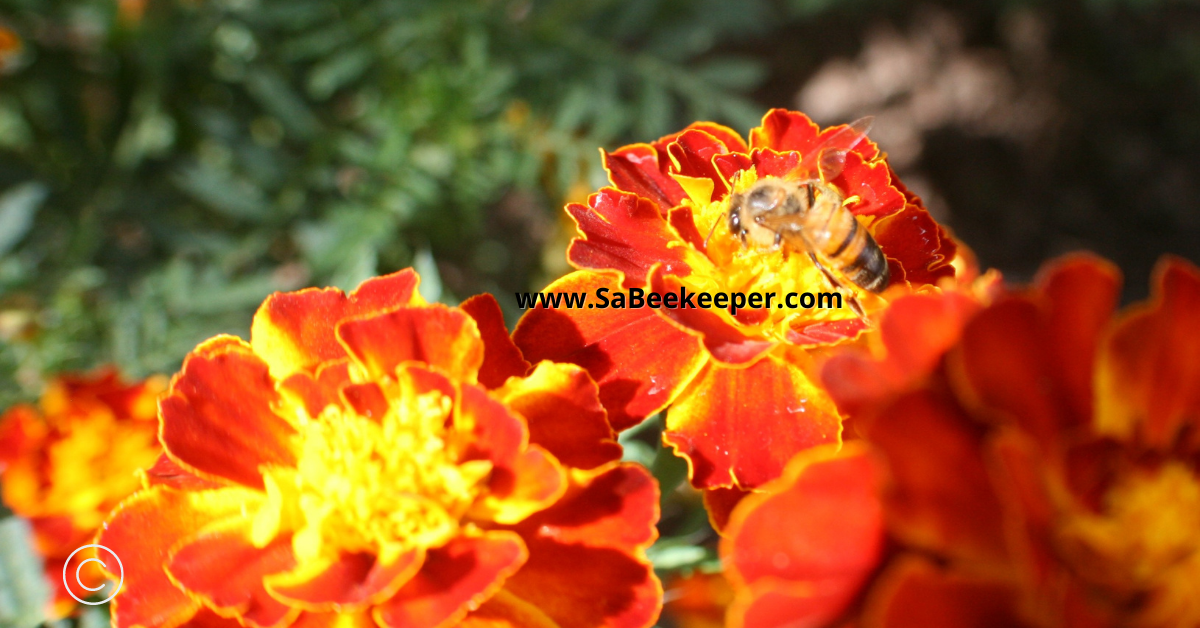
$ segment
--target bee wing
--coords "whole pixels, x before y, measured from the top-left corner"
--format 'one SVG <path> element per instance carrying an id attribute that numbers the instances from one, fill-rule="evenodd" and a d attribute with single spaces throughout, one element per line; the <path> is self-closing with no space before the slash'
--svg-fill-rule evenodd
<path id="1" fill-rule="evenodd" d="M 874 116 L 865 116 L 846 125 L 824 138 L 805 154 L 797 171 L 806 177 L 817 175 L 822 172 L 829 178 L 834 178 L 840 173 L 844 163 L 846 154 L 865 139 L 874 121 Z"/>

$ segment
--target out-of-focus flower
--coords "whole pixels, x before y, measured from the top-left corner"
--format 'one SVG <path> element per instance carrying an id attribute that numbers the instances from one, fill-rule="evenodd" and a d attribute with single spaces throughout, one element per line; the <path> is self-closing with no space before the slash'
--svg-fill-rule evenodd
<path id="1" fill-rule="evenodd" d="M 1175 627 L 1200 625 L 1200 437 L 1200 333 L 1194 324 L 1200 303 L 1200 269 L 1170 257 L 1157 267 L 1153 298 L 1114 317 L 1120 275 L 1109 263 L 1079 255 L 1053 263 L 1029 291 L 1003 295 L 984 307 L 953 294 L 907 296 L 893 304 L 882 320 L 884 355 L 843 354 L 827 362 L 822 377 L 864 438 L 837 452 L 830 446 L 797 458 L 782 479 L 742 501 L 733 512 L 722 551 L 738 594 L 729 617 L 730 626 L 836 625 L 958 627 L 1010 626 Z"/>
<path id="2" fill-rule="evenodd" d="M 497 303 L 490 296 L 476 297 L 457 309 L 421 301 L 415 272 L 404 271 L 365 282 L 349 295 L 333 289 L 274 294 L 256 312 L 249 342 L 227 335 L 209 339 L 188 356 L 160 406 L 161 436 L 166 453 L 146 476 L 146 486 L 116 510 L 99 539 L 125 562 L 125 590 L 114 600 L 114 625 L 120 628 L 194 626 L 380 626 L 390 628 L 465 626 L 644 628 L 654 623 L 662 590 L 643 552 L 656 536 L 657 485 L 643 468 L 618 462 L 621 452 L 598 398 L 598 388 L 580 367 L 547 363 L 529 365 L 510 341 Z"/>
<path id="3" fill-rule="evenodd" d="M 723 628 L 727 609 L 733 598 L 733 592 L 726 578 L 720 573 L 694 572 L 685 576 L 678 576 L 668 581 L 665 586 L 663 614 L 663 623 L 674 628 Z"/>
<path id="4" fill-rule="evenodd" d="M 24 47 L 22 40 L 17 33 L 0 23 L 0 73 L 11 71 L 18 66 Z"/>
<path id="5" fill-rule="evenodd" d="M 569 260 L 578 270 L 554 282 L 547 291 L 595 293 L 598 289 L 644 288 L 662 293 L 729 292 L 786 294 L 831 291 L 833 287 L 803 252 L 777 247 L 748 246 L 727 227 L 732 197 L 764 178 L 819 175 L 845 195 L 847 207 L 880 245 L 889 265 L 893 290 L 883 297 L 857 290 L 866 312 L 878 312 L 893 295 L 955 277 L 956 244 L 896 178 L 876 145 L 836 126 L 822 130 L 801 113 L 773 109 L 751 133 L 749 144 L 731 129 L 704 122 L 650 144 L 631 145 L 603 155 L 612 185 L 591 196 L 588 205 L 567 205 L 580 233 L 569 248 Z M 815 365 L 824 348 L 856 339 L 868 326 L 847 308 L 796 309 L 780 307 L 730 311 L 722 309 L 533 309 L 520 321 L 513 338 L 530 359 L 549 359 L 583 365 L 597 381 L 615 427 L 623 429 L 670 405 L 664 439 L 689 461 L 692 482 L 700 488 L 755 487 L 779 475 L 786 461 L 801 449 L 840 440 L 841 419 L 830 398 L 815 384 Z M 826 148 L 849 149 L 840 174 L 806 171 Z"/>
<path id="6" fill-rule="evenodd" d="M 55 592 L 53 614 L 60 617 L 70 612 L 76 603 L 62 586 L 63 561 L 79 546 L 89 543 L 110 510 L 140 487 L 136 470 L 153 465 L 162 450 L 157 441 L 156 397 L 166 386 L 166 378 L 157 377 L 131 384 L 123 383 L 113 368 L 82 376 L 61 376 L 50 382 L 37 407 L 19 404 L 0 416 L 0 478 L 4 503 L 16 513 L 31 520 L 40 552 L 44 558 L 46 575 Z M 93 563 L 86 563 L 83 570 L 93 569 Z"/>

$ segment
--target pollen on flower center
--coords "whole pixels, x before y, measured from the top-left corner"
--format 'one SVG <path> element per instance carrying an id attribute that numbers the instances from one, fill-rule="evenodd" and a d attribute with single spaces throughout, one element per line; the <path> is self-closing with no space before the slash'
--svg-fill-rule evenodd
<path id="1" fill-rule="evenodd" d="M 298 560 L 309 560 L 331 555 L 335 550 L 377 552 L 383 562 L 411 549 L 439 547 L 458 533 L 461 519 L 480 493 L 493 465 L 481 460 L 461 462 L 450 424 L 453 399 L 440 392 L 417 393 L 408 379 L 382 386 L 388 409 L 380 416 L 365 416 L 345 406 L 329 405 L 319 417 L 302 419 L 298 427 L 299 456 L 296 468 L 274 468 L 265 473 L 268 501 L 255 520 L 255 543 L 266 543 L 282 525 L 294 529 L 293 546 Z"/>
<path id="2" fill-rule="evenodd" d="M 1138 615 L 1152 626 L 1156 617 L 1190 618 L 1181 625 L 1200 624 L 1200 539 L 1196 532 L 1200 527 L 1200 479 L 1192 469 L 1180 462 L 1169 462 L 1156 469 L 1132 474 L 1107 493 L 1104 514 L 1075 518 L 1064 529 L 1065 540 L 1082 547 L 1084 564 L 1079 565 L 1086 576 L 1102 578 L 1105 585 L 1148 594 L 1145 608 Z M 1111 567 L 1103 572 L 1093 571 L 1092 558 Z"/>

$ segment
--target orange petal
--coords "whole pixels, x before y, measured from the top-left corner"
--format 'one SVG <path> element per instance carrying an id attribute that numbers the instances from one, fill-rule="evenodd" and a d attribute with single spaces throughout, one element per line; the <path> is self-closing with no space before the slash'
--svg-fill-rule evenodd
<path id="1" fill-rule="evenodd" d="M 822 443 L 840 442 L 840 418 L 831 401 L 800 369 L 771 355 L 745 368 L 729 368 L 711 363 L 697 376 L 668 412 L 664 441 L 689 461 L 691 481 L 697 488 L 738 487 L 752 488 L 778 476 L 789 459 L 800 451 Z"/>
<path id="2" fill-rule="evenodd" d="M 513 379 L 493 393 L 509 408 L 521 414 L 527 421 L 530 442 L 542 446 L 566 466 L 589 469 L 620 458 L 622 453 L 599 397 L 599 389 L 583 369 L 579 366 L 542 361 L 527 377 Z"/>
<path id="3" fill-rule="evenodd" d="M 370 611 L 364 610 L 352 612 L 330 612 L 326 613 L 306 612 L 301 613 L 297 619 L 289 628 L 377 628 L 378 624 L 374 620 Z"/>
<path id="4" fill-rule="evenodd" d="M 567 545 L 579 545 L 628 551 L 649 546 L 657 536 L 655 527 L 659 514 L 659 496 L 657 484 L 644 468 L 631 464 L 616 464 L 605 470 L 587 473 L 575 472 L 568 492 L 551 507 L 530 517 L 513 528 L 527 540 L 539 538 Z"/>
<path id="5" fill-rule="evenodd" d="M 721 544 L 722 556 L 738 596 L 730 612 L 731 626 L 822 625 L 842 614 L 881 562 L 884 548 L 884 509 L 880 495 L 882 488 L 882 468 L 861 442 L 852 442 L 839 452 L 836 446 L 828 445 L 806 451 L 792 459 L 779 479 L 762 487 L 763 492 L 750 495 L 735 509 Z"/>
<path id="6" fill-rule="evenodd" d="M 701 131 L 713 137 L 723 144 L 728 152 L 739 153 L 744 153 L 749 152 L 749 148 L 746 142 L 738 132 L 726 126 L 711 122 L 703 121 L 691 123 L 684 131 L 693 130 Z"/>
<path id="7" fill-rule="evenodd" d="M 529 361 L 536 363 L 543 360 L 576 364 L 586 369 L 599 386 L 601 400 L 608 412 L 611 425 L 618 430 L 626 429 L 667 406 L 707 359 L 700 340 L 664 320 L 651 309 L 557 310 L 539 307 L 525 314 L 514 332 L 514 340 Z M 603 287 L 613 291 L 620 290 L 620 280 L 614 275 L 583 271 L 569 274 L 553 283 L 548 289 L 565 292 L 583 291 L 590 292 Z"/>
<path id="8" fill-rule="evenodd" d="M 881 403 L 888 396 L 904 392 L 908 387 L 932 374 L 947 350 L 957 342 L 966 323 L 979 308 L 979 304 L 964 294 L 949 292 L 928 295 L 924 294 L 903 296 L 890 304 L 879 322 L 880 339 L 887 352 L 883 360 L 877 360 L 865 352 L 845 351 L 832 356 L 822 367 L 821 380 L 841 410 L 855 415 L 872 404 Z"/>
<path id="9" fill-rule="evenodd" d="M 172 460 L 166 454 L 162 454 L 153 466 L 145 471 L 145 482 L 147 486 L 164 485 L 170 488 L 182 490 L 201 490 L 219 488 L 227 484 L 212 481 L 198 477 L 182 467 Z"/>
<path id="10" fill-rule="evenodd" d="M 207 525 L 240 514 L 246 503 L 242 489 L 225 489 L 187 493 L 158 486 L 139 492 L 119 506 L 101 531 L 96 542 L 110 549 L 121 558 L 124 575 L 123 589 L 112 603 L 113 626 L 117 628 L 171 628 L 192 616 L 202 605 L 171 582 L 166 572 L 165 562 L 172 547 Z"/>
<path id="11" fill-rule="evenodd" d="M 322 363 L 317 369 L 315 375 L 307 371 L 297 371 L 278 384 L 279 392 L 303 405 L 309 416 L 314 417 L 319 416 L 326 406 L 341 402 L 340 392 L 342 387 L 351 382 L 349 371 L 350 359 L 342 359 L 337 361 Z"/>
<path id="12" fill-rule="evenodd" d="M 633 286 L 643 285 L 647 274 L 655 263 L 663 263 L 670 273 L 685 276 L 690 273 L 685 253 L 687 247 L 680 247 L 681 238 L 671 227 L 667 220 L 652 203 L 633 194 L 606 187 L 589 197 L 588 206 L 576 203 L 568 205 L 566 209 L 573 218 L 582 237 L 573 240 L 568 250 L 568 257 L 571 263 L 578 268 L 619 271 L 625 274 L 627 284 Z M 552 286 L 544 292 L 554 291 Z"/>
<path id="13" fill-rule="evenodd" d="M 416 290 L 420 278 L 410 268 L 395 273 L 367 280 L 347 296 L 338 289 L 307 289 L 296 292 L 272 294 L 260 307 L 253 320 L 251 334 L 253 350 L 267 361 L 274 377 L 281 380 L 298 370 L 314 369 L 320 363 L 347 357 L 334 332 L 338 323 L 353 317 L 384 312 L 422 302 Z"/>
<path id="14" fill-rule="evenodd" d="M 684 577 L 676 576 L 669 579 L 666 587 L 663 617 L 669 625 L 681 628 L 724 628 L 727 608 L 733 598 L 733 592 L 726 578 L 721 573 L 710 573 L 694 572 Z"/>
<path id="15" fill-rule="evenodd" d="M 566 473 L 556 459 L 536 445 L 531 445 L 506 468 L 494 468 L 489 484 L 489 493 L 476 503 L 471 510 L 472 516 L 505 524 L 516 523 L 555 502 L 567 489 Z"/>
<path id="16" fill-rule="evenodd" d="M 494 296 L 486 293 L 472 297 L 461 304 L 460 309 L 469 315 L 475 322 L 484 344 L 484 359 L 478 375 L 478 381 L 487 388 L 493 389 L 504 385 L 508 378 L 523 376 L 532 369 L 532 365 L 525 360 L 521 352 L 513 342 L 506 327 L 503 313 Z"/>
<path id="17" fill-rule="evenodd" d="M 871 327 L 863 319 L 855 318 L 821 321 L 800 325 L 796 321 L 787 329 L 786 340 L 793 345 L 800 347 L 806 347 L 827 346 L 854 339 Z"/>
<path id="18" fill-rule="evenodd" d="M 549 617 L 535 606 L 501 589 L 477 610 L 471 613 L 458 624 L 457 628 L 566 628 Z"/>
<path id="19" fill-rule="evenodd" d="M 181 373 L 172 381 L 169 394 L 160 403 L 161 416 L 160 439 L 173 459 L 202 477 L 226 479 L 250 487 L 262 489 L 264 483 L 258 469 L 265 464 L 288 466 L 296 463 L 290 440 L 296 431 L 272 410 L 280 402 L 266 364 L 242 341 L 228 337 L 218 337 L 201 344 L 185 361 Z"/>
<path id="20" fill-rule="evenodd" d="M 210 609 L 202 607 L 190 618 L 176 628 L 244 628 L 236 619 L 223 617 Z"/>
<path id="21" fill-rule="evenodd" d="M 717 532 L 723 532 L 726 528 L 733 510 L 751 492 L 733 487 L 728 488 L 716 488 L 703 491 L 703 503 L 708 515 L 710 523 Z"/>
<path id="22" fill-rule="evenodd" d="M 840 125 L 827 128 L 823 131 L 803 113 L 781 109 L 772 109 L 765 114 L 761 126 L 752 129 L 750 135 L 750 149 L 767 148 L 777 151 L 798 151 L 806 158 L 813 147 L 845 126 Z M 878 149 L 872 141 L 865 139 L 852 149 L 867 160 L 871 160 L 879 155 Z M 827 148 L 846 148 L 846 144 L 832 144 Z"/>
<path id="23" fill-rule="evenodd" d="M 954 277 L 955 273 L 952 263 L 955 257 L 956 245 L 947 232 L 920 206 L 909 203 L 900 212 L 887 216 L 873 225 L 870 230 L 882 251 L 889 259 L 893 283 L 903 280 L 913 284 L 936 284 L 942 277 Z"/>
<path id="24" fill-rule="evenodd" d="M 524 422 L 503 404 L 490 396 L 487 392 L 477 386 L 465 384 L 460 387 L 459 399 L 454 411 L 453 424 L 458 435 L 466 440 L 462 460 L 489 460 L 499 469 L 511 469 L 528 441 L 528 435 Z"/>
<path id="25" fill-rule="evenodd" d="M 492 596 L 505 580 L 525 562 L 527 555 L 524 544 L 518 536 L 508 532 L 494 531 L 478 536 L 459 536 L 441 548 L 430 550 L 420 571 L 392 597 L 376 608 L 374 613 L 377 623 L 388 628 L 441 628 L 454 625 L 473 609 Z"/>
<path id="26" fill-rule="evenodd" d="M 745 335 L 731 322 L 715 312 L 695 307 L 652 310 L 703 338 L 705 347 L 713 358 L 723 363 L 734 365 L 747 363 L 757 359 L 777 345 L 777 343 L 760 338 Z M 651 272 L 649 279 L 651 290 L 661 294 L 672 293 L 682 294 L 683 286 L 676 276 L 666 276 L 666 267 L 657 264 Z"/>
<path id="27" fill-rule="evenodd" d="M 665 215 L 667 210 L 678 205 L 686 198 L 686 194 L 680 185 L 667 173 L 671 162 L 664 152 L 649 144 L 636 144 L 623 147 L 611 153 L 601 150 L 604 167 L 608 173 L 611 184 L 619 190 L 632 193 L 653 203 L 661 214 Z"/>
<path id="28" fill-rule="evenodd" d="M 359 415 L 379 422 L 389 409 L 390 405 L 381 387 L 373 381 L 360 384 L 349 384 L 342 388 L 340 392 L 343 403 L 354 410 Z"/>
<path id="29" fill-rule="evenodd" d="M 780 152 L 769 149 L 756 149 L 748 155 L 743 153 L 732 153 L 713 157 L 714 164 L 726 182 L 732 183 L 740 172 L 753 168 L 759 178 L 766 176 L 784 177 L 790 175 L 800 164 L 800 154 L 794 151 Z"/>
<path id="30" fill-rule="evenodd" d="M 388 564 L 380 562 L 375 555 L 363 552 L 343 552 L 334 560 L 302 565 L 294 571 L 265 577 L 265 586 L 274 597 L 309 612 L 350 611 L 360 610 L 390 598 L 420 569 L 425 559 L 424 550 L 417 549 L 401 555 Z"/>
<path id="31" fill-rule="evenodd" d="M 345 321 L 338 325 L 337 335 L 351 356 L 375 379 L 392 376 L 397 366 L 406 361 L 417 361 L 441 369 L 454 378 L 463 381 L 474 381 L 483 360 L 484 347 L 473 320 L 463 312 L 438 304 L 428 306 L 403 308 L 384 314 Z"/>
<path id="32" fill-rule="evenodd" d="M 525 565 L 504 584 L 504 591 L 539 611 L 563 628 L 582 628 L 596 626 L 608 628 L 643 628 L 652 625 L 661 608 L 662 588 L 648 562 L 622 551 L 571 544 L 563 544 L 543 538 L 526 539 L 530 557 Z"/>
<path id="33" fill-rule="evenodd" d="M 1151 301 L 1124 312 L 1101 347 L 1097 375 L 1097 428 L 1104 433 L 1126 439 L 1135 437 L 1151 447 L 1166 449 L 1172 446 L 1181 433 L 1190 432 L 1187 447 L 1200 449 L 1200 328 L 1195 324 L 1200 310 L 1200 269 L 1182 259 L 1167 256 L 1156 266 Z"/>
<path id="34" fill-rule="evenodd" d="M 909 544 L 977 561 L 994 563 L 1006 560 L 1003 511 L 992 487 L 989 471 L 982 455 L 984 429 L 963 414 L 962 410 L 942 392 L 918 391 L 897 397 L 892 403 L 879 409 L 872 419 L 859 424 L 868 439 L 883 452 L 893 476 L 893 485 L 888 495 L 888 507 L 894 534 Z"/>
<path id="35" fill-rule="evenodd" d="M 917 626 L 924 628 L 1023 628 L 1031 625 L 1022 621 L 1018 612 L 1016 592 L 1004 582 L 945 572 L 923 559 L 914 558 L 896 564 L 881 577 L 869 600 L 865 626 L 885 628 L 907 628 Z"/>
<path id="36" fill-rule="evenodd" d="M 24 404 L 11 407 L 0 418 L 0 472 L 6 466 L 14 463 L 28 452 L 34 450 L 46 435 L 46 428 L 35 409 Z"/>
<path id="37" fill-rule="evenodd" d="M 234 614 L 242 621 L 255 628 L 273 628 L 290 623 L 299 611 L 271 597 L 263 585 L 264 576 L 291 570 L 295 565 L 290 536 L 280 536 L 262 548 L 256 548 L 248 537 L 248 531 L 236 526 L 206 531 L 184 542 L 171 556 L 167 562 L 167 568 L 173 580 L 183 588 L 203 601 L 205 605 L 227 615 Z"/>

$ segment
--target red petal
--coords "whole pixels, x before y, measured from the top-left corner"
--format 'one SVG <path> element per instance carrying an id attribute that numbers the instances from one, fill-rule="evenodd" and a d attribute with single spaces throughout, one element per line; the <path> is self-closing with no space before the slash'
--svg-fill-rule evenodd
<path id="1" fill-rule="evenodd" d="M 167 561 L 167 568 L 175 581 L 210 607 L 227 614 L 236 613 L 239 619 L 256 628 L 264 628 L 286 625 L 299 612 L 269 596 L 262 582 L 265 576 L 290 570 L 295 566 L 290 537 L 280 536 L 263 548 L 255 548 L 244 529 L 223 529 L 203 533 L 184 543 Z"/>
<path id="2" fill-rule="evenodd" d="M 699 251 L 706 250 L 705 235 L 701 234 L 696 225 L 692 208 L 684 206 L 671 209 L 668 215 L 668 221 L 683 241 L 689 243 Z"/>
<path id="3" fill-rule="evenodd" d="M 360 611 L 350 612 L 330 612 L 326 613 L 308 612 L 303 612 L 289 628 L 377 628 L 378 624 L 374 620 L 369 610 L 365 609 Z"/>
<path id="4" fill-rule="evenodd" d="M 567 206 L 567 210 L 574 219 L 582 236 L 573 240 L 568 251 L 569 260 L 575 267 L 602 270 L 616 270 L 626 274 L 626 285 L 637 286 L 643 285 L 647 274 L 655 263 L 663 263 L 672 274 L 687 276 L 690 272 L 680 237 L 670 226 L 666 219 L 652 203 L 635 195 L 610 188 L 605 188 L 589 197 L 589 207 L 575 203 Z"/>
<path id="5" fill-rule="evenodd" d="M 738 132 L 725 126 L 711 122 L 700 121 L 690 124 L 686 130 L 695 130 L 704 132 L 720 141 L 726 148 L 726 152 L 737 153 L 744 153 L 749 152 L 749 148 L 744 140 Z"/>
<path id="6" fill-rule="evenodd" d="M 341 396 L 345 405 L 351 408 L 359 415 L 379 422 L 389 409 L 390 404 L 381 387 L 373 382 L 359 384 L 349 384 L 341 389 Z"/>
<path id="7" fill-rule="evenodd" d="M 253 350 L 265 359 L 275 377 L 282 380 L 295 371 L 314 368 L 320 363 L 347 357 L 334 332 L 338 323 L 352 317 L 387 311 L 419 301 L 416 290 L 419 279 L 410 268 L 393 274 L 369 279 L 348 295 L 336 289 L 307 289 L 296 292 L 273 294 L 263 303 L 254 317 L 251 333 Z"/>
<path id="8" fill-rule="evenodd" d="M 786 337 L 789 343 L 801 347 L 833 345 L 837 343 L 855 339 L 870 327 L 865 321 L 859 318 L 813 322 L 799 327 L 790 327 L 787 332 Z"/>
<path id="9" fill-rule="evenodd" d="M 551 455 L 535 445 L 531 445 L 520 454 L 508 469 L 495 469 L 489 483 L 489 494 L 475 504 L 471 512 L 472 516 L 504 524 L 513 524 L 528 518 L 530 514 L 542 510 L 557 500 L 567 488 L 566 472 Z"/>
<path id="10" fill-rule="evenodd" d="M 237 488 L 193 493 L 178 492 L 161 487 L 154 487 L 136 494 L 119 506 L 101 531 L 96 542 L 110 549 L 121 558 L 124 575 L 122 590 L 112 603 L 113 626 L 117 628 L 140 626 L 147 628 L 168 628 L 177 625 L 195 613 L 200 604 L 173 584 L 167 575 L 164 563 L 172 547 L 207 525 L 231 516 L 239 516 L 244 502 L 237 499 L 213 499 L 226 496 L 234 497 L 243 492 Z"/>
<path id="11" fill-rule="evenodd" d="M 1097 385 L 1100 394 L 1097 409 L 1097 425 L 1103 432 L 1125 438 L 1134 437 L 1154 448 L 1170 448 L 1181 434 L 1190 432 L 1187 447 L 1200 449 L 1200 328 L 1196 323 L 1200 305 L 1200 269 L 1180 258 L 1166 257 L 1156 267 L 1151 300 L 1124 313 L 1102 346 L 1099 363 Z"/>
<path id="12" fill-rule="evenodd" d="M 600 398 L 608 412 L 613 427 L 618 430 L 626 429 L 665 407 L 694 375 L 707 357 L 700 340 L 682 331 L 647 308 L 629 309 L 554 310 L 538 307 L 525 314 L 514 332 L 514 340 L 528 360 L 535 363 L 544 360 L 577 364 L 587 370 L 600 387 Z M 548 289 L 563 292 L 592 291 L 602 287 L 614 292 L 621 289 L 619 281 L 612 275 L 584 271 L 570 274 L 553 283 Z"/>
<path id="13" fill-rule="evenodd" d="M 374 614 L 378 623 L 389 628 L 437 628 L 453 625 L 494 593 L 512 573 L 519 569 L 528 557 L 524 544 L 518 536 L 509 532 L 493 531 L 478 537 L 460 536 L 441 548 L 429 551 L 426 561 L 419 572 L 392 597 L 375 609 Z"/>
<path id="14" fill-rule="evenodd" d="M 894 534 L 909 544 L 981 562 L 1001 562 L 1006 560 L 1003 511 L 993 490 L 989 471 L 982 456 L 984 428 L 966 417 L 954 401 L 937 392 L 917 391 L 897 398 L 890 404 L 879 408 L 871 418 L 857 423 L 868 439 L 885 454 L 895 484 L 887 499 Z"/>
<path id="15" fill-rule="evenodd" d="M 884 507 L 880 498 L 883 471 L 862 445 L 854 442 L 840 452 L 833 446 L 825 446 L 803 453 L 790 462 L 778 481 L 763 487 L 764 492 L 749 496 L 735 510 L 720 550 L 739 595 L 731 612 L 731 625 L 762 626 L 785 626 L 789 618 L 795 625 L 820 626 L 842 614 L 883 559 L 884 539 Z"/>
<path id="16" fill-rule="evenodd" d="M 354 359 L 376 379 L 393 376 L 397 366 L 406 361 L 417 361 L 441 369 L 454 378 L 463 381 L 473 381 L 483 361 L 484 347 L 473 320 L 463 312 L 438 304 L 430 306 L 403 308 L 384 314 L 345 321 L 338 325 L 337 336 Z"/>
<path id="17" fill-rule="evenodd" d="M 201 478 L 191 473 L 170 459 L 166 454 L 162 454 L 151 468 L 145 471 L 146 483 L 150 486 L 161 485 L 180 490 L 203 490 L 223 487 L 224 484 Z"/>
<path id="18" fill-rule="evenodd" d="M 318 612 L 358 610 L 390 598 L 421 568 L 425 558 L 424 550 L 414 550 L 397 557 L 391 564 L 383 564 L 373 555 L 365 552 L 343 553 L 333 562 L 315 567 L 304 565 L 292 572 L 270 576 L 266 580 L 266 588 L 277 598 L 310 612 Z"/>
<path id="19" fill-rule="evenodd" d="M 613 186 L 623 191 L 632 193 L 653 203 L 661 214 L 665 215 L 668 209 L 680 204 L 687 196 L 683 189 L 668 173 L 670 162 L 666 155 L 654 146 L 646 144 L 636 144 L 623 147 L 611 153 L 602 150 L 603 163 Z"/>
<path id="20" fill-rule="evenodd" d="M 868 614 L 883 628 L 907 628 L 917 626 L 924 628 L 1023 628 L 1031 625 L 1021 620 L 1016 593 L 1008 583 L 960 574 L 946 573 L 922 559 L 911 559 L 898 564 L 880 578 L 887 582 L 876 587 L 874 596 L 868 602 Z"/>
<path id="21" fill-rule="evenodd" d="M 673 163 L 672 173 L 695 178 L 708 178 L 714 182 L 713 199 L 723 198 L 729 191 L 729 187 L 712 161 L 715 156 L 730 152 L 729 148 L 718 138 L 704 131 L 697 129 L 689 129 L 678 135 L 674 141 L 666 147 Z"/>
<path id="22" fill-rule="evenodd" d="M 526 361 L 520 351 L 512 341 L 504 321 L 504 316 L 499 304 L 491 294 L 479 294 L 461 303 L 460 308 L 475 320 L 484 344 L 484 359 L 478 375 L 478 381 L 484 386 L 490 389 L 502 387 L 509 377 L 522 377 L 532 369 L 532 365 Z"/>
<path id="23" fill-rule="evenodd" d="M 309 416 L 314 417 L 319 416 L 326 406 L 341 402 L 340 389 L 350 382 L 348 358 L 332 362 L 325 362 L 318 367 L 315 375 L 306 371 L 298 371 L 279 383 L 279 391 L 303 404 Z"/>
<path id="24" fill-rule="evenodd" d="M 775 347 L 777 343 L 760 338 L 745 335 L 739 329 L 715 312 L 695 307 L 656 310 L 659 314 L 702 337 L 706 348 L 713 358 L 725 364 L 737 365 L 754 361 Z M 662 266 L 655 266 L 649 277 L 649 289 L 660 294 L 675 293 L 682 295 L 682 285 L 677 277 L 665 275 L 666 269 Z"/>
<path id="25" fill-rule="evenodd" d="M 527 540 L 529 558 L 525 565 L 505 583 L 504 590 L 547 616 L 560 628 L 642 628 L 652 625 L 661 607 L 662 589 L 658 579 L 647 562 L 622 551 L 596 548 L 541 539 Z M 541 626 L 535 623 L 520 626 Z"/>
<path id="26" fill-rule="evenodd" d="M 902 211 L 884 218 L 872 226 L 871 230 L 876 241 L 885 255 L 889 258 L 889 267 L 893 270 L 892 282 L 904 280 L 912 284 L 935 284 L 941 277 L 954 277 L 955 271 L 952 265 L 955 256 L 956 246 L 952 238 L 924 209 L 912 204 L 907 204 Z"/>
<path id="27" fill-rule="evenodd" d="M 202 477 L 221 478 L 261 490 L 263 484 L 259 469 L 263 465 L 292 466 L 296 461 L 289 442 L 296 431 L 272 410 L 280 402 L 266 364 L 242 341 L 228 337 L 217 337 L 199 345 L 185 361 L 181 373 L 172 381 L 169 394 L 161 402 L 161 439 L 167 451 L 175 460 Z"/>
<path id="28" fill-rule="evenodd" d="M 796 367 L 769 356 L 748 367 L 733 369 L 711 363 L 693 381 L 668 412 L 664 441 L 689 461 L 692 483 L 699 488 L 733 487 L 752 488 L 778 476 L 787 461 L 798 452 L 818 444 L 838 442 L 841 429 L 839 416 L 831 401 Z"/>
<path id="29" fill-rule="evenodd" d="M 753 493 L 736 488 L 717 488 L 703 491 L 703 502 L 713 528 L 719 532 L 723 532 L 726 528 L 733 510 L 744 498 Z"/>
<path id="30" fill-rule="evenodd" d="M 551 507 L 530 517 L 513 528 L 527 540 L 538 538 L 567 545 L 579 545 L 628 551 L 649 546 L 657 536 L 655 527 L 659 514 L 659 494 L 657 484 L 644 468 L 631 464 L 619 464 L 589 476 L 577 476 L 566 494 Z"/>
<path id="31" fill-rule="evenodd" d="M 0 471 L 6 466 L 12 464 L 27 452 L 35 449 L 45 436 L 46 429 L 36 410 L 30 406 L 24 405 L 15 405 L 6 411 L 0 418 Z"/>
<path id="32" fill-rule="evenodd" d="M 462 386 L 453 421 L 457 433 L 467 441 L 467 448 L 463 455 L 463 460 L 490 460 L 499 469 L 512 469 L 520 452 L 527 442 L 528 436 L 524 423 L 503 404 L 489 396 L 487 392 L 476 386 L 467 384 Z"/>
<path id="33" fill-rule="evenodd" d="M 829 127 L 823 131 L 803 113 L 781 109 L 772 109 L 764 116 L 761 126 L 751 130 L 750 145 L 751 149 L 768 148 L 777 151 L 799 151 L 805 158 L 810 149 L 826 138 L 842 129 L 845 125 Z M 854 152 L 858 153 L 867 160 L 875 159 L 879 154 L 878 148 L 869 140 L 863 140 L 854 148 Z M 828 148 L 846 148 L 846 146 L 834 144 Z"/>
<path id="34" fill-rule="evenodd" d="M 207 608 L 201 608 L 197 613 L 176 628 L 242 628 L 242 625 L 235 619 L 222 617 L 215 612 Z"/>
<path id="35" fill-rule="evenodd" d="M 511 409 L 521 414 L 526 420 L 530 434 L 529 440 L 547 450 L 565 465 L 578 468 L 593 468 L 621 457 L 622 448 L 616 441 L 616 435 L 608 423 L 606 412 L 600 402 L 598 387 L 581 367 L 542 361 L 528 377 L 511 380 L 509 384 L 494 393 Z"/>
<path id="36" fill-rule="evenodd" d="M 901 191 L 891 185 L 891 172 L 885 160 L 869 163 L 857 151 L 846 154 L 845 164 L 841 173 L 831 181 L 847 198 L 858 197 L 856 201 L 849 205 L 850 212 L 860 216 L 888 216 L 904 209 L 906 200 Z"/>

